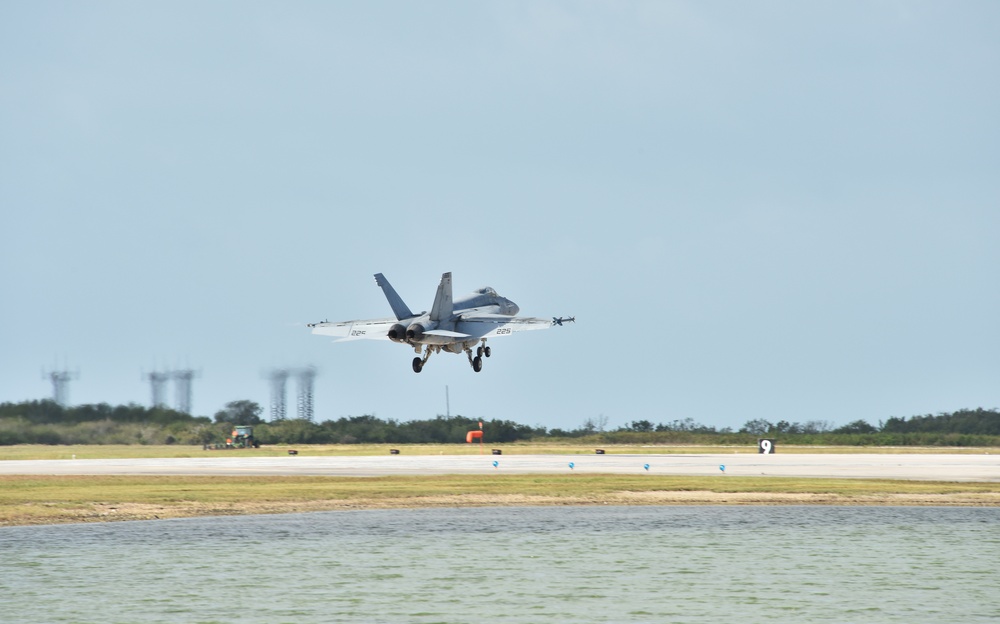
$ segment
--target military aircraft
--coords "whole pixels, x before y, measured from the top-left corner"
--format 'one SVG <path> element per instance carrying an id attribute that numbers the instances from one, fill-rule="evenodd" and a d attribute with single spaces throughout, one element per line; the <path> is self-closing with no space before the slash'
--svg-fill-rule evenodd
<path id="1" fill-rule="evenodd" d="M 413 372 L 420 373 L 432 353 L 443 351 L 457 354 L 465 352 L 475 373 L 482 371 L 483 357 L 491 357 L 491 346 L 485 346 L 488 338 L 508 335 L 522 331 L 544 329 L 576 319 L 555 318 L 551 321 L 539 318 L 517 317 L 519 306 L 489 287 L 481 288 L 462 298 L 452 299 L 452 273 L 443 273 L 430 312 L 413 313 L 382 273 L 374 274 L 376 284 L 381 287 L 395 316 L 391 318 L 337 322 L 322 322 L 307 324 L 313 334 L 336 337 L 335 342 L 364 339 L 384 339 L 412 346 L 418 355 L 412 362 Z M 471 354 L 476 346 L 476 355 Z"/>

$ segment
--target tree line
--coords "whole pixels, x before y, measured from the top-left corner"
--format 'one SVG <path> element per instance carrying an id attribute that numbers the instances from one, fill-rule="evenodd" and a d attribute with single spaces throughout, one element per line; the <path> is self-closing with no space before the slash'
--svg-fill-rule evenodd
<path id="1" fill-rule="evenodd" d="M 15 403 L 0 403 L 0 445 L 27 444 L 209 444 L 219 439 L 218 427 L 208 417 L 196 417 L 166 408 L 148 408 L 132 404 L 113 407 L 105 403 L 66 407 L 49 400 Z"/>
<path id="2" fill-rule="evenodd" d="M 102 404 L 65 407 L 48 400 L 0 404 L 0 445 L 25 444 L 216 444 L 225 441 L 234 425 L 255 425 L 255 436 L 262 444 L 407 444 L 464 442 L 468 431 L 478 429 L 480 421 L 459 415 L 401 422 L 369 415 L 349 416 L 317 423 L 296 418 L 265 423 L 259 404 L 244 400 L 230 402 L 211 419 L 164 408 L 151 408 L 135 405 L 113 406 Z M 940 414 L 890 418 L 876 426 L 859 419 L 837 428 L 825 421 L 788 422 L 751 419 L 736 431 L 703 425 L 689 418 L 657 423 L 640 419 L 610 430 L 606 418 L 588 419 L 579 427 L 570 430 L 526 425 L 502 418 L 483 421 L 484 439 L 492 444 L 569 439 L 582 444 L 633 444 L 752 445 L 761 437 L 774 438 L 785 444 L 865 445 L 872 446 L 1000 446 L 1000 410 L 978 408 Z"/>

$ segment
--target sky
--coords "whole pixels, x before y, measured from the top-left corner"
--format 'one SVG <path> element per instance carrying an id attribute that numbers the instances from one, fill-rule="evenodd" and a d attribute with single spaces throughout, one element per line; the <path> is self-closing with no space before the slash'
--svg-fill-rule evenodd
<path id="1" fill-rule="evenodd" d="M 686 419 L 722 429 L 757 420 L 842 424 L 1000 405 L 1000 4 L 988 1 L 740 2 L 400 2 L 58 2 L 0 2 L 0 403 L 51 398 L 50 370 L 79 372 L 69 386 L 69 403 L 150 404 L 152 371 L 195 369 L 192 412 L 210 417 L 234 399 L 270 404 L 269 370 L 315 366 L 315 420 L 365 415 L 407 422 L 449 414 L 570 430 L 595 420 L 613 429 L 642 419 L 661 424 Z M 516 302 L 525 316 L 576 316 L 577 324 L 495 339 L 483 372 L 474 374 L 464 355 L 436 354 L 419 375 L 411 371 L 412 348 L 388 342 L 333 343 L 304 327 L 309 322 L 387 317 L 392 314 L 372 275 L 383 272 L 411 309 L 429 309 L 442 272 L 453 272 L 455 297 L 487 285 Z M 287 395 L 293 417 L 297 389 L 293 377 Z"/>

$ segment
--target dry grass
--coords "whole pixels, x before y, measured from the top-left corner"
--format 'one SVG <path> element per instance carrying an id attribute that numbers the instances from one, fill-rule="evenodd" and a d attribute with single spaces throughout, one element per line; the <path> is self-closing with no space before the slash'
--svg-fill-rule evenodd
<path id="1" fill-rule="evenodd" d="M 579 474 L 575 475 L 517 475 L 350 478 L 306 477 L 0 476 L 0 525 L 80 522 L 376 508 L 408 508 L 438 506 L 722 504 L 935 505 L 1000 506 L 1000 484 L 905 481 L 727 477 Z M 0 446 L 0 460 L 63 459 L 172 458 L 201 457 L 210 454 L 245 454 L 257 456 L 286 456 L 291 447 L 303 455 L 328 456 L 388 455 L 391 447 L 407 455 L 479 454 L 479 445 L 447 445 L 305 445 L 205 451 L 201 447 L 125 445 L 119 446 Z M 780 453 L 984 453 L 991 449 L 816 447 L 780 447 Z M 607 454 L 757 453 L 754 447 L 704 447 L 604 445 Z M 593 454 L 594 446 L 521 443 L 497 445 L 506 454 Z"/>
<path id="2" fill-rule="evenodd" d="M 595 475 L 516 475 L 349 478 L 301 477 L 0 476 L 0 525 L 18 525 L 222 515 L 258 514 L 350 509 L 531 505 L 796 504 L 853 505 L 935 505 L 1000 506 L 1000 484 L 742 477 L 695 477 L 599 474 Z"/>

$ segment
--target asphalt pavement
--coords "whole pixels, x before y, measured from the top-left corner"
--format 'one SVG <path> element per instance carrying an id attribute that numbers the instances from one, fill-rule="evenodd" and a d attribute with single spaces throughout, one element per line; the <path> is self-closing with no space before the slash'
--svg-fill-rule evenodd
<path id="1" fill-rule="evenodd" d="M 197 458 L 18 460 L 0 461 L 0 475 L 199 475 L 230 476 L 320 476 L 359 477 L 404 475 L 483 474 L 503 473 L 516 474 L 598 473 L 705 476 L 709 475 L 922 480 L 966 482 L 1000 482 L 1000 454 L 779 454 L 700 454 L 628 455 L 624 454 L 536 455 L 342 456 L 320 456 L 256 457 L 246 454 L 209 455 Z"/>

